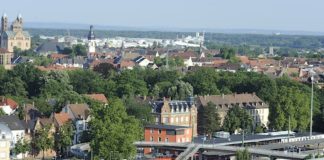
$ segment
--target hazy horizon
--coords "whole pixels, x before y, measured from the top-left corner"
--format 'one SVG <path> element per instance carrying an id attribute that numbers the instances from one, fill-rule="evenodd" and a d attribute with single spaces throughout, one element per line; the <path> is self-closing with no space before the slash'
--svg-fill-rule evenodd
<path id="1" fill-rule="evenodd" d="M 48 1 L 45 4 L 43 0 L 28 0 L 24 1 L 19 1 L 19 5 L 14 1 L 4 1 L 1 10 L 2 13 L 6 13 L 10 22 L 21 12 L 25 22 L 50 23 L 77 24 L 91 24 L 103 26 L 117 26 L 141 28 L 192 29 L 196 28 L 199 29 L 250 29 L 263 30 L 286 31 L 295 31 L 324 32 L 324 21 L 320 21 L 324 11 L 321 6 L 324 6 L 324 1 L 318 0 L 309 1 L 303 0 L 298 1 L 290 0 L 271 0 L 266 1 L 254 0 L 248 0 L 244 1 L 236 0 L 219 1 L 213 0 L 179 0 L 175 1 L 169 0 L 158 0 L 154 1 L 146 0 L 140 0 L 136 1 L 126 0 L 115 1 L 107 0 L 96 0 L 88 1 L 72 0 L 66 1 L 62 0 Z"/>

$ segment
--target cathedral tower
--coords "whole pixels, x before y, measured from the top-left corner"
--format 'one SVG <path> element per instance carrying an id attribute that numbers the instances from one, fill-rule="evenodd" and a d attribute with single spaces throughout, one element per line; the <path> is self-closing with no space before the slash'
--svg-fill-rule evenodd
<path id="1" fill-rule="evenodd" d="M 6 13 L 4 13 L 1 19 L 1 32 L 3 32 L 7 31 L 8 27 L 8 19 Z"/>

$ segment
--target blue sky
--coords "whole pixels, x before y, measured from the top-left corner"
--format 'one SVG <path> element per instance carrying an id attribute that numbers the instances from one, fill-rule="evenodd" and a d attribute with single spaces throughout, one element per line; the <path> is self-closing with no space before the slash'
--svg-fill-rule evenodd
<path id="1" fill-rule="evenodd" d="M 102 25 L 116 26 L 137 27 L 198 28 L 221 29 L 250 29 L 285 30 L 315 31 L 324 32 L 324 0 L 19 0 L 15 1 L 11 0 L 3 0 L 0 9 L 0 13 L 6 13 L 10 19 L 16 17 L 18 13 L 21 13 L 27 22 L 55 22 Z"/>

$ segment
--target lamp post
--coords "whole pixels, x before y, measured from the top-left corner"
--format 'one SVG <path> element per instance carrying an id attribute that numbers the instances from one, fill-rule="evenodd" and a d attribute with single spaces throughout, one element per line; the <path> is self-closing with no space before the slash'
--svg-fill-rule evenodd
<path id="1" fill-rule="evenodd" d="M 313 90 L 313 74 L 311 77 L 311 104 L 310 119 L 310 138 L 309 136 L 310 140 L 312 137 L 312 133 L 313 119 L 313 95 L 314 97 L 313 93 L 314 95 Z"/>

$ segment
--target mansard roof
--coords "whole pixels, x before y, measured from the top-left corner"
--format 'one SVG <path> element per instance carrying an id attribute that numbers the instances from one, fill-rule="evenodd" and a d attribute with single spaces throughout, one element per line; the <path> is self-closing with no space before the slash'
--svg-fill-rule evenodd
<path id="1" fill-rule="evenodd" d="M 177 111 L 185 110 L 187 109 L 191 109 L 191 108 L 194 104 L 194 102 L 193 101 L 175 100 L 169 100 L 171 101 L 165 100 L 161 100 L 163 101 L 154 101 L 152 104 L 153 113 L 161 113 L 161 111 L 162 107 L 166 104 L 168 104 L 170 108 L 170 110 Z"/>

